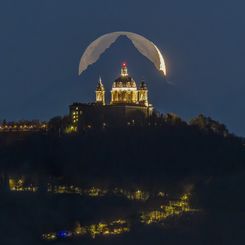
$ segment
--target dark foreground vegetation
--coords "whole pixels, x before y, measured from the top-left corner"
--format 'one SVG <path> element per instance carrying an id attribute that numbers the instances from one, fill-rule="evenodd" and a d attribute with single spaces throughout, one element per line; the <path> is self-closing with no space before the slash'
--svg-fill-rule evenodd
<path id="1" fill-rule="evenodd" d="M 244 165 L 245 148 L 241 139 L 230 134 L 225 126 L 202 116 L 192 120 L 189 125 L 178 118 L 168 118 L 154 125 L 141 127 L 133 126 L 117 128 L 89 129 L 83 131 L 78 134 L 59 134 L 55 131 L 44 133 L 0 133 L 0 156 L 1 162 L 0 169 L 1 173 L 28 173 L 41 175 L 61 176 L 81 181 L 93 181 L 111 178 L 119 184 L 133 182 L 139 184 L 148 182 L 157 184 L 165 181 L 163 177 L 178 178 L 182 179 L 194 176 L 221 176 L 234 173 L 243 169 Z"/>
<path id="2" fill-rule="evenodd" d="M 55 225 L 72 223 L 75 219 L 86 219 L 96 210 L 96 215 L 104 215 L 110 213 L 114 207 L 118 211 L 130 205 L 122 201 L 110 201 L 100 200 L 100 204 L 85 200 L 71 197 L 64 197 L 60 199 L 43 193 L 48 182 L 57 181 L 76 185 L 89 186 L 97 186 L 107 188 L 122 187 L 128 189 L 139 188 L 150 191 L 163 189 L 169 193 L 180 193 L 191 187 L 192 192 L 191 205 L 204 211 L 191 219 L 187 217 L 179 220 L 174 228 L 170 225 L 164 232 L 158 227 L 136 229 L 124 236 L 115 240 L 87 240 L 83 244 L 135 244 L 136 240 L 144 244 L 164 244 L 244 244 L 241 227 L 245 227 L 245 198 L 243 194 L 245 185 L 245 149 L 243 140 L 229 133 L 225 126 L 208 118 L 200 116 L 192 120 L 189 124 L 176 117 L 170 116 L 154 125 L 148 126 L 132 126 L 119 128 L 87 129 L 78 134 L 60 134 L 59 130 L 45 133 L 0 133 L 0 161 L 1 183 L 1 229 L 6 235 L 7 244 L 17 244 L 22 235 L 8 237 L 11 233 L 10 229 L 19 230 L 24 233 L 26 244 L 34 244 L 32 238 L 28 236 L 27 229 L 31 229 L 30 233 L 36 237 L 47 225 L 48 220 Z M 21 175 L 28 176 L 36 181 L 40 187 L 38 193 L 10 193 L 8 189 L 8 178 L 15 175 Z M 81 241 L 70 241 L 68 244 L 80 244 Z M 67 244 L 60 241 L 58 244 Z"/>

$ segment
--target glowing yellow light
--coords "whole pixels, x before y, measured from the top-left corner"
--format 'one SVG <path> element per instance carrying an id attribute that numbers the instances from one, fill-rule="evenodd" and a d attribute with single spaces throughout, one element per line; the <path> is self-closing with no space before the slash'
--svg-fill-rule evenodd
<path id="1" fill-rule="evenodd" d="M 9 187 L 10 191 L 16 191 L 23 192 L 21 191 L 30 192 L 36 192 L 38 189 L 38 187 L 31 184 L 27 185 L 24 180 L 25 179 L 19 178 L 9 178 Z"/>
<path id="2" fill-rule="evenodd" d="M 165 219 L 166 219 L 171 216 L 176 216 L 181 214 L 185 212 L 189 212 L 193 209 L 190 208 L 189 199 L 189 194 L 183 194 L 185 195 L 181 196 L 179 200 L 175 201 L 170 201 L 168 204 L 160 206 L 161 210 L 155 210 L 148 212 L 143 213 L 141 217 L 142 224 L 143 223 L 149 224 L 153 223 L 157 223 L 162 221 Z"/>
<path id="3" fill-rule="evenodd" d="M 44 240 L 56 240 L 57 238 L 56 233 L 46 233 L 48 234 L 43 234 L 42 237 Z"/>

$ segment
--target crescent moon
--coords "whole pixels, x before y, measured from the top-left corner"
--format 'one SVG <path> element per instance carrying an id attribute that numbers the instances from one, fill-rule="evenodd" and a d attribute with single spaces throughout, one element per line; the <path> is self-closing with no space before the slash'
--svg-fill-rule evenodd
<path id="1" fill-rule="evenodd" d="M 150 60 L 155 66 L 159 71 L 162 71 L 165 77 L 167 73 L 166 65 L 162 54 L 157 46 L 153 42 L 142 36 L 136 33 L 120 31 L 121 32 L 114 32 L 106 34 L 101 36 L 95 40 L 87 47 L 80 60 L 79 69 L 79 75 L 81 75 L 88 67 L 96 62 L 105 51 L 121 36 L 125 36 L 130 39 L 134 46 L 139 52 Z"/>

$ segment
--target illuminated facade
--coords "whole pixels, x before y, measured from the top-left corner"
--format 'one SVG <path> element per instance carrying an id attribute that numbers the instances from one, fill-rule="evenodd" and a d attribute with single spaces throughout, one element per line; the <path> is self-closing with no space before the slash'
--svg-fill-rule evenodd
<path id="1" fill-rule="evenodd" d="M 119 104 L 130 104 L 128 105 L 134 104 L 138 104 L 138 92 L 137 88 L 136 83 L 128 74 L 127 67 L 125 63 L 124 63 L 121 68 L 121 76 L 114 81 L 111 92 L 111 100 L 110 104 L 112 105 Z"/>
<path id="2" fill-rule="evenodd" d="M 43 132 L 47 131 L 48 125 L 46 122 L 34 121 L 18 121 L 16 122 L 4 122 L 0 123 L 0 132 Z"/>
<path id="3" fill-rule="evenodd" d="M 100 78 L 95 92 L 96 94 L 96 103 L 98 103 L 102 105 L 105 105 L 105 91 L 101 78 Z"/>
<path id="4" fill-rule="evenodd" d="M 123 63 L 121 69 L 121 76 L 114 81 L 111 92 L 111 100 L 110 104 L 113 105 L 119 104 L 140 105 L 148 107 L 149 106 L 148 101 L 148 90 L 146 85 L 145 82 L 141 82 L 139 89 L 137 89 L 137 87 L 136 83 L 133 78 L 128 75 L 127 67 L 125 63 Z"/>
<path id="5" fill-rule="evenodd" d="M 72 124 L 71 128 L 75 131 L 83 128 L 113 126 L 122 125 L 126 125 L 141 124 L 148 118 L 152 115 L 153 111 L 153 106 L 149 104 L 148 97 L 148 89 L 145 82 L 141 82 L 138 89 L 136 83 L 134 79 L 129 76 L 126 64 L 124 62 L 121 67 L 121 73 L 119 77 L 113 82 L 111 92 L 111 96 L 110 103 L 106 105 L 106 92 L 103 84 L 101 78 L 100 78 L 95 91 L 95 102 L 90 104 L 86 103 L 73 103 L 70 107 L 70 116 Z"/>

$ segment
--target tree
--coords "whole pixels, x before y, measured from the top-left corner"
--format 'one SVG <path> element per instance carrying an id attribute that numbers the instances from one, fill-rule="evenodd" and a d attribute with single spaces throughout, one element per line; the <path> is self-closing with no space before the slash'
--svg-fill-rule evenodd
<path id="1" fill-rule="evenodd" d="M 229 135 L 229 132 L 225 125 L 218 122 L 209 117 L 206 117 L 202 114 L 201 114 L 196 117 L 190 120 L 190 125 L 196 126 L 201 129 L 208 131 L 211 131 L 215 133 L 220 135 L 227 136 Z"/>
<path id="2" fill-rule="evenodd" d="M 60 133 L 62 129 L 62 118 L 61 116 L 57 116 L 52 118 L 51 118 L 48 123 L 48 131 L 54 133 Z"/>
<path id="3" fill-rule="evenodd" d="M 173 113 L 167 113 L 163 118 L 166 123 L 173 125 L 180 125 L 184 123 L 180 117 Z"/>

